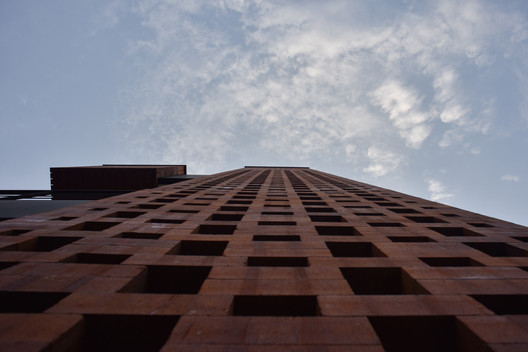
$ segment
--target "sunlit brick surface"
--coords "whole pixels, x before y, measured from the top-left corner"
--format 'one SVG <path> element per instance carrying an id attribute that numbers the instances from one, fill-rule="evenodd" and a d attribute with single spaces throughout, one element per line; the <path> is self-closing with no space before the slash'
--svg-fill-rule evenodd
<path id="1" fill-rule="evenodd" d="M 306 168 L 245 168 L 167 186 L 140 191 L 42 214 L 0 222 L 0 350 L 62 350 L 266 351 L 490 351 L 528 351 L 528 228 Z"/>

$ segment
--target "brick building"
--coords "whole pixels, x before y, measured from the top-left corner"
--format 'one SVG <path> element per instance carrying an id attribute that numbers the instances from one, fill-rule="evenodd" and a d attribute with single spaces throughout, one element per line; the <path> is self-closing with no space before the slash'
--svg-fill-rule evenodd
<path id="1" fill-rule="evenodd" d="M 211 351 L 528 351 L 528 228 L 307 168 L 248 167 L 240 169 L 150 188 L 47 212 L 0 222 L 0 351 L 29 351 L 124 350 Z"/>

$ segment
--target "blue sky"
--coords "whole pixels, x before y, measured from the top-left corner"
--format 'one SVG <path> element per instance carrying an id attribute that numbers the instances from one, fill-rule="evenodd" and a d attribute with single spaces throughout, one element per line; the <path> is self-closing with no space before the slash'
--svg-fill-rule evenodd
<path id="1" fill-rule="evenodd" d="M 528 1 L 510 1 L 291 1 L 75 0 L 8 0 L 0 2 L 0 162 L 0 189 L 49 188 L 49 167 L 114 163 L 166 163 L 187 164 L 190 173 L 212 173 L 249 165 L 292 165 L 305 166 L 527 225 L 528 137 Z"/>

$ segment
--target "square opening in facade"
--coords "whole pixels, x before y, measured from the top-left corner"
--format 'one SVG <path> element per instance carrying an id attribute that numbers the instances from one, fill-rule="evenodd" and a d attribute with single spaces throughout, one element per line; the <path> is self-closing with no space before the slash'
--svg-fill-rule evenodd
<path id="1" fill-rule="evenodd" d="M 489 255 L 493 257 L 524 257 L 528 256 L 528 252 L 527 251 L 509 244 L 501 242 L 473 242 L 471 243 L 463 243 L 466 245 Z"/>
<path id="2" fill-rule="evenodd" d="M 82 351 L 156 351 L 160 350 L 167 340 L 171 332 L 179 319 L 179 316 L 167 315 L 136 315 L 124 314 L 120 315 L 104 314 L 84 314 L 85 328 L 84 333 L 79 344 L 83 347 Z"/>
<path id="3" fill-rule="evenodd" d="M 397 352 L 401 351 L 416 352 L 430 351 L 434 352 L 455 351 L 492 351 L 484 343 L 481 339 L 453 316 L 373 316 L 368 318 L 381 341 L 384 350 L 388 352 Z"/>
<path id="4" fill-rule="evenodd" d="M 340 269 L 344 277 L 347 281 L 355 294 L 362 295 L 400 295 L 409 294 L 413 295 L 422 294 L 428 294 L 428 292 L 414 279 L 406 272 L 402 269 L 398 267 L 347 267 Z"/>
<path id="5" fill-rule="evenodd" d="M 386 257 L 386 255 L 378 248 L 370 242 L 326 242 L 327 247 L 331 252 L 334 257 Z"/>
<path id="6" fill-rule="evenodd" d="M 183 240 L 168 254 L 180 255 L 203 256 L 221 256 L 228 244 L 228 241 L 217 241 L 187 240 Z"/>
<path id="7" fill-rule="evenodd" d="M 419 259 L 428 265 L 432 267 L 463 267 L 480 266 L 484 265 L 472 258 L 466 257 L 420 257 Z"/>
<path id="8" fill-rule="evenodd" d="M 209 274 L 211 266 L 191 266 L 169 265 L 149 265 L 143 274 L 136 277 L 120 291 L 126 293 L 136 293 L 187 294 L 194 294 L 198 293 L 203 283 Z"/>

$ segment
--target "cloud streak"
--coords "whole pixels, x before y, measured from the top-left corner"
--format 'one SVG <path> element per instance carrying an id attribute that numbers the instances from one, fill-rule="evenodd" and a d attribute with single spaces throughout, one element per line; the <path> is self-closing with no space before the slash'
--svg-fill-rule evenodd
<path id="1" fill-rule="evenodd" d="M 430 193 L 430 198 L 434 201 L 446 203 L 447 202 L 455 196 L 451 193 L 446 192 L 446 188 L 443 183 L 438 180 L 434 179 L 429 179 L 428 181 L 427 179 L 428 185 L 428 189 Z"/>
<path id="2" fill-rule="evenodd" d="M 516 175 L 503 175 L 501 178 L 502 181 L 511 182 L 520 182 L 520 177 Z"/>

